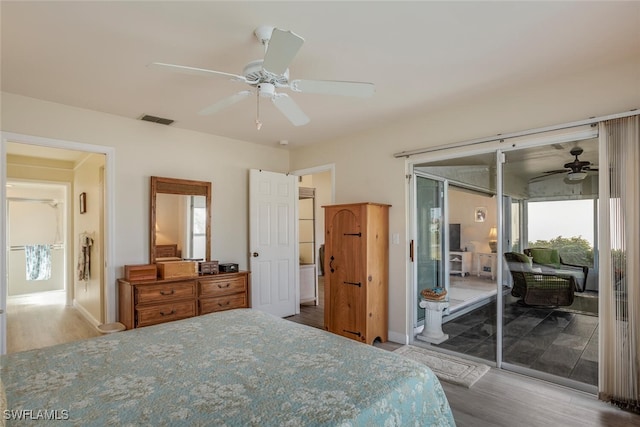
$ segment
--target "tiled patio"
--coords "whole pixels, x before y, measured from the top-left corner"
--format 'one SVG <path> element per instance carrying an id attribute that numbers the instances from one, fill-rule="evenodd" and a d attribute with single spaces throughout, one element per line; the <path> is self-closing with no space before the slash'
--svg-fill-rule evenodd
<path id="1" fill-rule="evenodd" d="M 515 298 L 508 295 L 505 302 L 503 336 L 503 361 L 592 385 L 597 385 L 598 377 L 598 317 L 592 313 L 588 314 L 581 310 L 573 310 L 576 306 L 582 310 L 585 301 L 583 296 L 577 296 L 575 304 L 570 309 L 529 307 L 518 304 Z M 449 339 L 437 346 L 488 360 L 495 360 L 496 307 L 494 302 L 444 324 L 443 331 L 449 335 Z"/>

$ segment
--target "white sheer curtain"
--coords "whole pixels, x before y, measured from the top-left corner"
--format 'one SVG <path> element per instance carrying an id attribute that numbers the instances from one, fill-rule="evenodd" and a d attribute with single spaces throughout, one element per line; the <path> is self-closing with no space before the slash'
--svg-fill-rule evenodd
<path id="1" fill-rule="evenodd" d="M 599 310 L 600 316 L 599 339 L 599 398 L 635 412 L 640 412 L 640 177 L 640 115 L 628 117 L 600 122 L 600 157 L 599 174 L 600 208 L 599 222 L 600 236 Z"/>

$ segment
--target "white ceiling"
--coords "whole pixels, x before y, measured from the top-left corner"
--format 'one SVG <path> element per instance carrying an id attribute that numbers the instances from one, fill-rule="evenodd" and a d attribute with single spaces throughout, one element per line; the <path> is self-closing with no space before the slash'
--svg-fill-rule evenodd
<path id="1" fill-rule="evenodd" d="M 640 2 L 306 2 L 221 2 L 153 1 L 131 2 L 1 2 L 2 91 L 132 118 L 147 114 L 176 120 L 172 126 L 276 146 L 280 140 L 288 140 L 291 148 L 312 144 L 428 111 L 462 99 L 551 79 L 640 55 Z M 263 48 L 253 36 L 253 30 L 263 23 L 294 31 L 306 40 L 290 67 L 291 79 L 351 80 L 376 83 L 376 94 L 370 100 L 288 92 L 312 120 L 307 126 L 293 127 L 272 105 L 262 103 L 262 130 L 255 129 L 255 98 L 251 98 L 213 116 L 199 116 L 197 112 L 216 101 L 248 88 L 241 83 L 164 72 L 147 68 L 152 61 L 173 63 L 240 74 L 245 63 L 263 57 Z"/>

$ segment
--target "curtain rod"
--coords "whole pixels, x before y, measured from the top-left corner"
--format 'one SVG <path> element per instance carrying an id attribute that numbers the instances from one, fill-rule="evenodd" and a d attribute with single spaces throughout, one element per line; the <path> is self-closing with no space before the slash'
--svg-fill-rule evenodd
<path id="1" fill-rule="evenodd" d="M 16 251 L 25 250 L 26 245 L 14 245 L 10 246 L 10 251 Z M 46 246 L 48 246 L 52 249 L 64 249 L 64 245 L 62 244 L 50 244 Z"/>
<path id="2" fill-rule="evenodd" d="M 7 197 L 6 200 L 9 201 L 29 202 L 40 203 L 61 203 L 60 201 L 53 199 L 45 199 L 31 198 L 11 197 Z"/>
<path id="3" fill-rule="evenodd" d="M 602 121 L 631 116 L 640 114 L 637 108 L 627 112 L 619 113 L 606 116 L 595 117 L 583 120 L 557 125 L 504 134 L 498 134 L 494 136 L 486 137 L 432 147 L 399 152 L 394 154 L 394 158 L 408 158 L 414 155 L 446 150 L 448 149 L 499 141 L 512 138 L 524 136 L 533 135 L 550 131 L 566 129 L 587 125 L 593 125 Z"/>

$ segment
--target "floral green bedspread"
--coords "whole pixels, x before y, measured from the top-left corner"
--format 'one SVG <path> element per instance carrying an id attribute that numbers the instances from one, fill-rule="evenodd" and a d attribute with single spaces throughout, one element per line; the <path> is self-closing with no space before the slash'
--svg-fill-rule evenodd
<path id="1" fill-rule="evenodd" d="M 58 419 L 57 424 L 94 425 L 161 425 L 292 426 L 392 426 L 396 425 L 449 426 L 455 425 L 446 397 L 437 378 L 427 367 L 392 353 L 316 329 L 274 317 L 256 310 L 241 309 L 211 314 L 42 349 L 2 356 L 0 360 L 0 374 L 6 390 L 7 408 L 2 415 L 9 422 L 20 417 L 32 420 Z"/>

